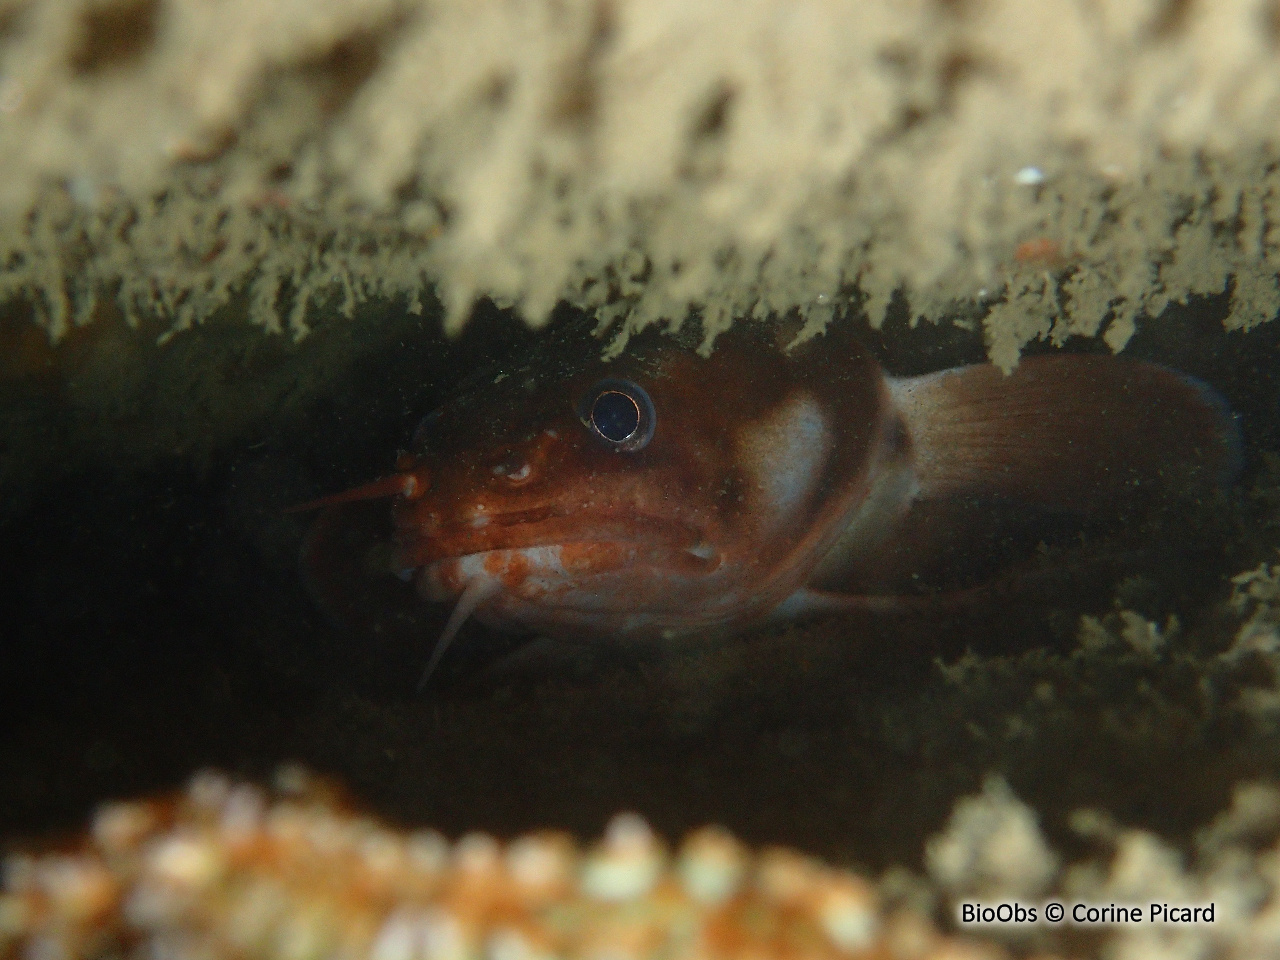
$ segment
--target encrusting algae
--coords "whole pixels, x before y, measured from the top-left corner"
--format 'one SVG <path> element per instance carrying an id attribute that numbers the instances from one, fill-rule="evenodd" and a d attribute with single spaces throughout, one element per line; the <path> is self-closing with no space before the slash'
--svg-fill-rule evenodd
<path id="1" fill-rule="evenodd" d="M 672 856 L 641 818 L 626 813 L 613 818 L 600 842 L 584 851 L 563 833 L 535 833 L 504 843 L 476 832 L 451 843 L 433 831 L 399 832 L 353 812 L 336 800 L 333 790 L 298 768 L 284 768 L 274 795 L 215 773 L 196 774 L 185 791 L 167 800 L 110 803 L 100 808 L 84 841 L 73 851 L 9 857 L 0 905 L 0 956 L 36 960 L 119 957 L 288 960 L 341 957 L 375 960 L 535 960 L 554 957 L 643 958 L 773 957 L 778 958 L 980 958 L 1004 956 L 1002 949 L 942 934 L 918 912 L 883 907 L 872 883 L 781 847 L 752 852 L 720 828 L 693 832 Z"/>
<path id="2" fill-rule="evenodd" d="M 1258 783 L 1237 788 L 1231 806 L 1197 834 L 1194 865 L 1148 831 L 1122 828 L 1102 812 L 1082 810 L 1072 816 L 1072 830 L 1111 853 L 1065 867 L 1041 834 L 1036 817 L 997 776 L 989 777 L 981 793 L 958 801 L 946 830 L 927 844 L 928 880 L 891 870 L 877 882 L 782 846 L 753 851 L 721 827 L 704 827 L 689 834 L 674 852 L 635 814 L 615 815 L 599 841 L 583 849 L 566 833 L 541 830 L 506 842 L 476 831 L 451 842 L 434 830 L 396 830 L 349 806 L 336 786 L 296 765 L 279 768 L 271 791 L 210 771 L 195 774 L 184 791 L 163 798 L 102 804 L 79 841 L 7 856 L 0 894 L 0 956 L 8 960 L 102 960 L 125 957 L 173 960 L 550 960 L 555 957 L 606 960 L 753 958 L 757 960 L 1004 960 L 1009 957 L 1208 958 L 1263 960 L 1280 948 L 1280 791 Z M 991 904 L 1165 904 L 1214 906 L 1210 923 L 1085 924 L 1074 920 L 1004 924 L 963 922 L 961 903 Z M 940 903 L 954 921 L 938 923 Z"/>
<path id="3" fill-rule="evenodd" d="M 836 314 L 861 308 L 876 326 L 901 295 L 913 317 L 984 324 L 992 361 L 1008 369 L 1028 341 L 1097 335 L 1119 350 L 1142 320 L 1192 296 L 1227 294 L 1230 328 L 1246 328 L 1276 315 L 1280 179 L 1272 139 L 1280 108 L 1277 14 L 1272 0 L 971 2 L 859 0 L 754 3 L 572 0 L 511 5 L 452 0 L 234 0 L 213 5 L 172 0 L 6 0 L 0 11 L 0 301 L 24 300 L 55 339 L 115 303 L 133 322 L 159 318 L 178 332 L 222 312 L 301 335 L 321 311 L 396 296 L 416 305 L 436 290 L 454 330 L 486 295 L 540 327 L 562 300 L 589 311 L 625 336 L 651 325 L 700 317 L 708 343 L 736 322 L 799 312 L 817 332 Z"/>

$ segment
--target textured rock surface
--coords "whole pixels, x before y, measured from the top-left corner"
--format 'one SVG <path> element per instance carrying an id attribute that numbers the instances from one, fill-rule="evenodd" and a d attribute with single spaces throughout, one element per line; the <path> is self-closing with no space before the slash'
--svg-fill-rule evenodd
<path id="1" fill-rule="evenodd" d="M 989 780 L 982 794 L 962 800 L 946 831 L 930 844 L 934 882 L 890 872 L 879 883 L 780 846 L 753 852 L 720 827 L 704 827 L 689 834 L 673 854 L 642 818 L 630 813 L 612 817 L 601 840 L 583 850 L 566 834 L 544 830 L 505 842 L 475 831 L 452 842 L 433 830 L 397 831 L 340 803 L 332 786 L 293 766 L 277 771 L 273 793 L 208 772 L 197 774 L 183 793 L 164 799 L 103 804 L 75 847 L 41 855 L 11 853 L 0 890 L 0 956 L 81 959 L 126 956 L 289 959 L 332 956 L 386 960 L 443 960 L 470 957 L 780 958 L 875 958 L 879 960 L 996 960 L 1010 955 L 999 941 L 1044 960 L 1057 956 L 1265 958 L 1280 948 L 1280 848 L 1266 849 L 1280 821 L 1280 793 L 1258 785 L 1237 791 L 1233 806 L 1201 834 L 1198 870 L 1185 870 L 1178 853 L 1142 831 L 1120 829 L 1084 812 L 1080 830 L 1102 835 L 1109 852 L 1060 874 L 1031 814 L 1000 780 Z M 1108 902 L 1213 905 L 1213 923 L 1084 924 L 1072 921 L 1075 905 Z M 957 921 L 957 904 L 1067 904 L 1068 919 L 998 925 Z"/>
<path id="2" fill-rule="evenodd" d="M 1273 0 L 1049 2 L 966 0 L 657 3 L 596 0 L 511 4 L 416 0 L 342 2 L 145 0 L 6 0 L 0 20 L 0 297 L 26 300 L 55 337 L 113 300 L 133 319 L 159 316 L 179 330 L 228 308 L 272 329 L 306 330 L 308 313 L 395 294 L 417 300 L 434 281 L 455 327 L 481 294 L 512 304 L 536 325 L 564 298 L 624 331 L 700 314 L 708 339 L 738 318 L 799 312 L 817 328 L 858 301 L 876 325 L 900 289 L 914 314 L 938 320 L 962 311 L 986 325 L 992 358 L 1009 365 L 1026 341 L 1084 333 L 1121 348 L 1139 320 L 1191 295 L 1232 289 L 1228 325 L 1245 328 L 1276 313 L 1277 163 L 1269 141 L 1280 114 L 1280 72 Z"/>

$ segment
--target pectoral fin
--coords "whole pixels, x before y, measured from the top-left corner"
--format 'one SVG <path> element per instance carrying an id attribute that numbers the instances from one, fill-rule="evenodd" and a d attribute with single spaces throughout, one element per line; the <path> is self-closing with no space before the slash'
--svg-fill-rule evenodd
<path id="1" fill-rule="evenodd" d="M 847 594 L 805 587 L 795 591 L 771 612 L 770 619 L 776 622 L 788 622 L 826 615 L 855 612 L 896 612 L 901 609 L 903 602 L 911 602 L 912 598 L 893 595 L 875 595 Z"/>

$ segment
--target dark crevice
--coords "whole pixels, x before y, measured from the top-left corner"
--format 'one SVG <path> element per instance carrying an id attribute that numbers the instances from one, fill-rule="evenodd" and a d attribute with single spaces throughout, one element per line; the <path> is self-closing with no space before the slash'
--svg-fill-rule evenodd
<path id="1" fill-rule="evenodd" d="M 127 67 L 142 59 L 155 40 L 161 8 L 160 0 L 125 0 L 125 2 L 89 5 L 81 14 L 79 36 L 70 53 L 70 65 L 78 75 L 94 75 L 109 69 Z"/>
<path id="2" fill-rule="evenodd" d="M 304 66 L 304 74 L 315 81 L 320 91 L 323 108 L 328 113 L 338 113 L 353 99 L 365 83 L 378 69 L 382 61 L 382 47 L 386 38 L 393 30 L 395 26 L 385 26 L 380 30 L 357 33 L 343 39 L 328 50 L 325 55 Z"/>
<path id="3" fill-rule="evenodd" d="M 723 83 L 707 98 L 705 104 L 697 114 L 691 129 L 692 139 L 696 141 L 717 139 L 721 137 L 727 128 L 732 107 L 736 95 L 734 89 L 728 83 Z"/>
<path id="4" fill-rule="evenodd" d="M 1191 12 L 1196 0 L 1165 0 L 1156 13 L 1149 26 L 1148 31 L 1152 39 L 1163 40 L 1171 38 L 1182 32 L 1189 22 Z"/>

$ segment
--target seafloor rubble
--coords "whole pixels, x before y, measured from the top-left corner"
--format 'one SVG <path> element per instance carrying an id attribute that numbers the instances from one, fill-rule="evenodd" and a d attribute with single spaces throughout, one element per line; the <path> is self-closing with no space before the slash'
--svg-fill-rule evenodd
<path id="1" fill-rule="evenodd" d="M 779 847 L 755 856 L 725 831 L 710 827 L 689 835 L 673 858 L 643 820 L 631 814 L 614 817 L 600 843 L 584 853 L 565 833 L 533 833 L 504 845 L 484 833 L 470 833 L 451 844 L 435 831 L 397 832 L 341 808 L 300 770 L 279 773 L 285 795 L 275 798 L 212 773 L 198 775 L 184 794 L 168 801 L 115 803 L 98 810 L 86 843 L 76 852 L 9 858 L 0 906 L 0 956 L 86 958 L 116 955 L 297 960 L 332 956 L 384 960 L 569 957 L 889 956 L 931 958 L 998 955 L 942 937 L 920 914 L 903 910 L 887 916 L 868 881 Z"/>
<path id="2" fill-rule="evenodd" d="M 960 804 L 947 832 L 931 843 L 930 862 L 938 889 L 896 873 L 876 883 L 780 846 L 754 853 L 721 828 L 705 827 L 688 834 L 673 855 L 642 819 L 630 813 L 613 817 L 600 841 L 584 851 L 567 834 L 543 830 L 504 843 L 475 831 L 451 843 L 434 830 L 397 831 L 344 807 L 333 787 L 294 766 L 277 771 L 275 795 L 211 772 L 197 774 L 183 793 L 161 800 L 118 801 L 100 807 L 83 839 L 55 851 L 9 855 L 0 892 L 0 957 L 76 960 L 116 957 L 218 958 L 424 960 L 568 958 L 874 958 L 898 960 L 997 960 L 1010 954 L 997 940 L 1041 958 L 1101 949 L 1110 957 L 1267 957 L 1280 948 L 1280 846 L 1255 857 L 1248 848 L 1280 827 L 1280 794 L 1262 787 L 1242 790 L 1231 810 L 1205 831 L 1201 844 L 1213 870 L 1198 878 L 1183 872 L 1172 852 L 1148 835 L 1092 821 L 1080 828 L 1113 835 L 1110 863 L 1081 864 L 1059 877 L 1057 858 L 1045 847 L 1034 818 L 998 780 Z M 1213 904 L 1213 923 L 1117 926 L 1041 920 L 1018 925 L 968 924 L 962 935 L 943 933 L 929 916 L 935 906 L 954 908 L 961 902 L 1044 904 Z"/>

